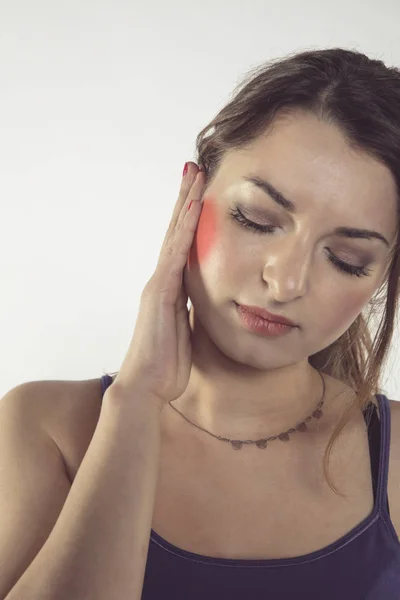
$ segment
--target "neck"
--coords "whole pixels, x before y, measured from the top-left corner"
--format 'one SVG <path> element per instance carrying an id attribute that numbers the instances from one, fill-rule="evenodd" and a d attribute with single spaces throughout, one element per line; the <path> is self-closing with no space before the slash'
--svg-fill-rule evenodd
<path id="1" fill-rule="evenodd" d="M 191 421 L 212 433 L 226 437 L 240 439 L 255 439 L 259 437 L 280 434 L 302 421 L 313 413 L 322 397 L 324 388 L 321 376 L 308 362 L 266 371 L 262 371 L 243 365 L 235 364 L 234 369 L 227 359 L 218 361 L 208 352 L 198 352 L 193 347 L 192 366 L 189 384 L 184 394 L 171 404 Z M 328 389 L 327 376 L 323 375 L 325 383 L 325 401 Z"/>

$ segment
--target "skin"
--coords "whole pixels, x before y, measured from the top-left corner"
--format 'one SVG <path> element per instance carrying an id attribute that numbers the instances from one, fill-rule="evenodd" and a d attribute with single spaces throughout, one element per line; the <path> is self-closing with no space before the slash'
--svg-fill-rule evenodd
<path id="1" fill-rule="evenodd" d="M 322 382 L 318 373 L 308 362 L 308 357 L 327 347 L 344 333 L 361 312 L 384 279 L 390 249 L 377 240 L 341 238 L 332 234 L 334 228 L 341 226 L 371 229 L 382 233 L 391 244 L 396 240 L 396 185 L 389 168 L 367 155 L 350 149 L 340 130 L 307 113 L 295 112 L 289 117 L 276 121 L 274 128 L 244 149 L 231 151 L 225 156 L 217 173 L 203 195 L 202 211 L 184 274 L 184 284 L 192 303 L 189 319 L 192 333 L 193 365 L 188 388 L 173 404 L 192 421 L 215 434 L 235 439 L 255 439 L 287 430 L 313 412 L 322 394 Z M 234 302 L 260 306 L 291 319 L 299 325 L 283 338 L 264 337 L 246 330 L 240 323 Z M 261 190 L 242 180 L 243 175 L 256 174 L 264 177 L 296 205 L 298 214 L 292 215 Z M 236 204 L 251 221 L 277 226 L 273 233 L 258 233 L 240 226 L 228 213 Z M 326 248 L 343 261 L 372 269 L 370 275 L 358 277 L 341 272 L 330 262 Z M 222 445 L 218 441 L 191 427 L 191 434 L 197 431 L 205 443 Z M 328 409 L 332 378 L 325 378 L 328 384 L 326 399 Z"/>

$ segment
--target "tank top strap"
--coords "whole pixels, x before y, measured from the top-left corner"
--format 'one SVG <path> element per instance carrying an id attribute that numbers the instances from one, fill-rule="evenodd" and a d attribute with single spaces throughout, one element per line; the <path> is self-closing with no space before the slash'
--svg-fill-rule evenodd
<path id="1" fill-rule="evenodd" d="M 380 440 L 379 463 L 377 490 L 377 503 L 379 511 L 387 513 L 388 480 L 390 449 L 391 420 L 389 400 L 384 394 L 377 394 L 376 397 L 379 407 L 380 425 Z"/>
<path id="2" fill-rule="evenodd" d="M 106 390 L 111 384 L 113 380 L 113 379 L 110 375 L 106 374 L 101 377 L 101 381 L 102 399 L 104 395 Z"/>

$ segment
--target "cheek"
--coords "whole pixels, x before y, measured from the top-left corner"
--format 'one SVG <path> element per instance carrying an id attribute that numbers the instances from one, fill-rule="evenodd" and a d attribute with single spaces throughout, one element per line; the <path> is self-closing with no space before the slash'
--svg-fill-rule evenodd
<path id="1" fill-rule="evenodd" d="M 332 334 L 332 339 L 330 343 L 342 335 L 350 326 L 361 312 L 370 298 L 370 294 L 368 294 L 364 291 L 356 292 L 352 291 L 347 294 L 330 294 L 319 302 L 320 309 L 318 319 L 318 325 L 322 334 Z"/>
<path id="2" fill-rule="evenodd" d="M 218 242 L 219 237 L 217 221 L 217 212 L 215 198 L 208 196 L 203 199 L 202 211 L 199 219 L 197 228 L 189 254 L 188 261 L 189 270 L 204 263 L 210 255 Z"/>
<path id="3" fill-rule="evenodd" d="M 338 321 L 342 320 L 349 322 L 350 325 L 366 305 L 371 296 L 370 289 L 366 290 L 360 290 L 358 291 L 351 290 L 352 292 L 341 296 L 336 305 L 341 307 L 340 308 L 335 316 Z"/>

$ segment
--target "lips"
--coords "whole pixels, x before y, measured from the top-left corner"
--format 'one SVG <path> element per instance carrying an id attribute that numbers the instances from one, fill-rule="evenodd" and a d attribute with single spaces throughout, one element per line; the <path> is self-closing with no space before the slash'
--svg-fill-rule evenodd
<path id="1" fill-rule="evenodd" d="M 262 318 L 271 322 L 279 323 L 293 327 L 298 326 L 294 322 L 287 318 L 280 315 L 276 315 L 260 307 L 255 306 L 243 305 L 239 305 L 245 310 L 251 313 L 259 316 Z"/>

